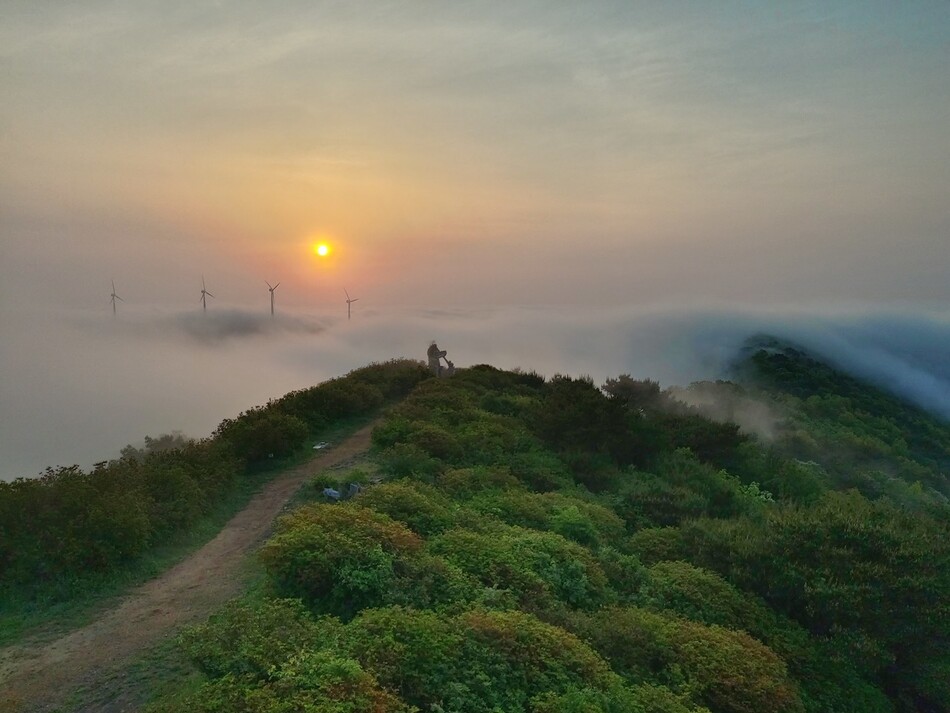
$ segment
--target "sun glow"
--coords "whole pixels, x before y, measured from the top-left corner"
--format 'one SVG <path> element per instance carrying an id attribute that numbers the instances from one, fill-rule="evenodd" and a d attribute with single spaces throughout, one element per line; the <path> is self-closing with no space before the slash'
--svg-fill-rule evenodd
<path id="1" fill-rule="evenodd" d="M 331 250 L 330 247 L 327 243 L 322 242 L 315 245 L 313 249 L 316 254 L 321 257 L 328 256 Z"/>

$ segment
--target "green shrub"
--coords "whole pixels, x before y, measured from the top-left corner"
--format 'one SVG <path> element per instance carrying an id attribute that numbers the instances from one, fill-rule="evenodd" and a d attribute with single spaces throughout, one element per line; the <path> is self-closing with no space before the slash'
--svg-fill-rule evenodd
<path id="1" fill-rule="evenodd" d="M 583 632 L 597 651 L 631 682 L 654 682 L 684 693 L 695 703 L 723 713 L 769 713 L 805 711 L 796 685 L 788 676 L 784 662 L 767 647 L 744 633 L 673 618 L 631 607 L 604 609 L 591 616 Z"/>
<path id="2" fill-rule="evenodd" d="M 453 611 L 477 605 L 489 607 L 514 607 L 516 602 L 508 593 L 486 588 L 475 577 L 443 558 L 425 551 L 404 561 L 391 588 L 385 597 L 386 604 L 410 607 L 417 609 L 434 609 L 442 611 Z"/>
<path id="3" fill-rule="evenodd" d="M 439 460 L 432 457 L 416 445 L 406 443 L 397 443 L 395 446 L 388 448 L 378 455 L 378 459 L 381 469 L 387 474 L 395 478 L 404 478 L 413 476 L 428 481 L 434 481 L 435 477 L 443 470 L 444 466 Z"/>
<path id="4" fill-rule="evenodd" d="M 558 692 L 567 690 L 572 687 L 585 686 L 603 690 L 610 688 L 618 682 L 608 663 L 586 644 L 574 635 L 560 628 L 543 622 L 531 615 L 520 611 L 492 611 L 474 610 L 460 615 L 457 620 L 468 641 L 476 645 L 469 648 L 469 656 L 479 662 L 479 668 L 486 672 L 497 687 L 504 691 L 513 692 L 521 688 L 526 698 L 549 691 Z"/>
<path id="5" fill-rule="evenodd" d="M 498 462 L 509 468 L 512 475 L 530 489 L 541 492 L 569 489 L 574 486 L 574 481 L 570 471 L 562 461 L 552 453 L 539 449 L 534 449 L 526 452 L 510 454 Z"/>
<path id="6" fill-rule="evenodd" d="M 216 436 L 230 443 L 236 455 L 254 464 L 270 457 L 285 457 L 301 446 L 308 433 L 308 426 L 303 420 L 297 417 L 276 412 L 270 408 L 249 410 L 236 419 L 223 421 L 216 432 Z"/>
<path id="7" fill-rule="evenodd" d="M 424 537 L 444 531 L 453 524 L 453 505 L 439 490 L 422 482 L 410 480 L 399 480 L 384 483 L 364 489 L 355 500 L 361 505 L 371 508 L 405 524 L 416 533 Z"/>
<path id="8" fill-rule="evenodd" d="M 563 694 L 547 693 L 532 699 L 530 713 L 710 713 L 706 708 L 695 707 L 665 688 L 646 684 L 632 687 L 617 686 L 606 692 L 589 688 L 571 690 Z"/>
<path id="9" fill-rule="evenodd" d="M 328 651 L 302 651 L 272 669 L 265 680 L 230 674 L 205 684 L 195 693 L 177 702 L 150 706 L 149 713 L 285 713 L 292 711 L 306 711 L 314 713 L 412 713 L 417 709 L 408 706 L 391 693 L 381 688 L 374 677 L 365 671 L 355 660 L 340 656 Z"/>
<path id="10" fill-rule="evenodd" d="M 381 450 L 392 447 L 398 443 L 404 443 L 408 441 L 411 430 L 411 425 L 408 419 L 391 416 L 373 428 L 372 441 L 374 447 Z"/>
<path id="11" fill-rule="evenodd" d="M 405 526 L 385 515 L 352 503 L 304 506 L 279 520 L 276 534 L 260 550 L 261 559 L 277 592 L 285 596 L 302 598 L 315 612 L 350 617 L 362 608 L 384 603 L 405 560 L 413 556 L 423 546 L 419 537 Z"/>
<path id="12" fill-rule="evenodd" d="M 833 640 L 840 657 L 862 663 L 866 672 L 895 699 L 905 696 L 912 699 L 925 695 L 917 686 L 912 672 L 928 664 L 948 661 L 947 648 L 940 643 L 950 638 L 950 535 L 948 524 L 882 501 L 873 503 L 857 493 L 827 493 L 814 505 L 772 509 L 764 520 L 748 518 L 731 521 L 699 521 L 685 525 L 681 533 L 684 549 L 696 563 L 721 573 L 737 586 L 759 594 L 770 606 L 804 625 L 813 635 Z"/>
<path id="13" fill-rule="evenodd" d="M 620 601 L 632 602 L 639 600 L 639 592 L 648 575 L 646 569 L 635 555 L 624 552 L 610 546 L 602 546 L 596 552 L 597 560 L 604 572 L 613 591 Z"/>
<path id="14" fill-rule="evenodd" d="M 639 530 L 629 537 L 626 545 L 627 549 L 637 555 L 642 562 L 648 565 L 663 561 L 687 559 L 689 555 L 684 540 L 682 531 L 675 527 L 656 527 Z"/>
<path id="15" fill-rule="evenodd" d="M 515 527 L 502 527 L 484 532 L 457 529 L 430 539 L 427 551 L 442 557 L 466 573 L 476 578 L 486 587 L 510 591 L 526 610 L 539 611 L 559 603 L 572 607 L 589 608 L 609 599 L 611 595 L 606 576 L 598 563 L 588 550 L 558 535 Z"/>
<path id="16" fill-rule="evenodd" d="M 437 487 L 455 499 L 467 499 L 480 492 L 487 490 L 519 490 L 523 487 L 517 478 L 512 475 L 510 469 L 504 466 L 477 466 L 472 468 L 456 469 L 450 469 L 440 474 L 436 480 Z"/>
<path id="17" fill-rule="evenodd" d="M 757 598 L 740 592 L 716 574 L 681 561 L 666 561 L 655 564 L 649 568 L 639 594 L 638 602 L 644 606 L 710 625 L 716 625 L 735 630 L 746 630 L 761 638 L 762 632 L 767 629 L 769 616 L 767 609 Z"/>
<path id="18" fill-rule="evenodd" d="M 424 363 L 417 360 L 405 359 L 394 359 L 383 362 L 376 362 L 349 372 L 346 379 L 367 384 L 374 387 L 380 391 L 386 399 L 390 399 L 406 396 L 416 386 L 421 382 L 432 378 L 432 375 Z"/>
<path id="19" fill-rule="evenodd" d="M 467 505 L 472 509 L 492 515 L 509 524 L 555 532 L 586 546 L 595 546 L 603 542 L 611 542 L 619 540 L 624 531 L 623 521 L 613 512 L 605 507 L 565 493 L 529 493 L 508 490 L 483 493 L 473 498 Z"/>
<path id="20" fill-rule="evenodd" d="M 436 459 L 451 463 L 455 462 L 462 457 L 463 449 L 459 439 L 456 435 L 437 425 L 423 422 L 411 422 L 407 442 Z"/>
<path id="21" fill-rule="evenodd" d="M 462 656 L 463 634 L 450 618 L 436 613 L 395 607 L 362 611 L 346 628 L 343 643 L 344 650 L 375 675 L 383 686 L 395 692 L 403 701 L 428 709 L 434 704 L 444 705 L 447 710 L 467 710 L 459 706 L 449 707 L 456 699 L 478 702 L 468 685 L 479 686 L 479 681 L 459 675 L 465 668 Z"/>
<path id="22" fill-rule="evenodd" d="M 325 472 L 317 475 L 310 479 L 309 484 L 311 488 L 321 493 L 326 488 L 339 489 L 341 486 L 340 476 Z"/>
<path id="23" fill-rule="evenodd" d="M 615 497 L 615 509 L 632 530 L 676 525 L 685 520 L 706 516 L 724 518 L 760 511 L 765 502 L 736 478 L 724 471 L 700 462 L 690 450 L 680 449 L 672 453 L 665 454 L 655 460 L 655 474 L 631 469 Z"/>
<path id="24" fill-rule="evenodd" d="M 467 713 L 485 713 L 527 710 L 531 699 L 545 693 L 563 694 L 575 689 L 615 690 L 620 682 L 604 661 L 576 636 L 521 612 L 503 612 L 469 611 L 453 617 L 401 608 L 365 610 L 346 627 L 344 646 L 347 653 L 359 660 L 364 668 L 374 673 L 382 685 L 398 693 L 401 699 L 424 710 L 463 711 Z"/>
<path id="25" fill-rule="evenodd" d="M 215 679 L 230 675 L 240 677 L 250 675 L 258 679 L 266 678 L 273 667 L 303 651 L 317 648 L 339 636 L 339 624 L 329 617 L 316 622 L 298 599 L 270 599 L 252 604 L 236 601 L 229 603 L 204 624 L 188 628 L 179 638 L 182 646 L 203 673 Z"/>

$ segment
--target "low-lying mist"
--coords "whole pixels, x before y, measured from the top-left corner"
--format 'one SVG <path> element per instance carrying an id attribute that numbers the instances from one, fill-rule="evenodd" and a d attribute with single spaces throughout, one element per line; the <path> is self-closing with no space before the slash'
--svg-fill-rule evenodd
<path id="1" fill-rule="evenodd" d="M 472 311 L 358 311 L 351 320 L 325 314 L 266 315 L 241 310 L 180 313 L 124 311 L 114 318 L 109 313 L 2 314 L 4 337 L 0 350 L 0 478 L 31 477 L 49 465 L 90 464 L 117 456 L 121 446 L 175 430 L 196 438 L 209 435 L 221 420 L 294 389 L 307 387 L 365 364 L 401 356 L 422 359 L 433 339 L 459 367 L 482 363 L 535 370 L 547 376 L 559 373 L 590 376 L 598 383 L 622 373 L 658 380 L 664 387 L 723 377 L 745 339 L 760 332 L 796 342 L 844 369 L 899 394 L 950 420 L 950 325 L 944 317 L 908 314 L 815 314 L 776 312 L 611 309 L 606 311 L 508 308 Z"/>

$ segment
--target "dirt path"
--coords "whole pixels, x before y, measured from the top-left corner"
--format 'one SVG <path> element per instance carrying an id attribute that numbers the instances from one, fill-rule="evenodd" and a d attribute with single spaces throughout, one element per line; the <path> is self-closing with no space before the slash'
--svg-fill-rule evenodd
<path id="1" fill-rule="evenodd" d="M 235 516 L 214 539 L 173 568 L 125 596 L 116 607 L 92 623 L 51 642 L 32 647 L 26 644 L 0 649 L 0 711 L 50 711 L 80 685 L 93 685 L 111 675 L 130 659 L 186 624 L 202 620 L 226 601 L 241 592 L 246 578 L 245 558 L 267 534 L 276 516 L 304 482 L 321 470 L 343 464 L 369 448 L 372 428 L 375 424 L 370 424 L 339 444 L 307 462 L 277 477 L 256 494 L 245 509 Z"/>

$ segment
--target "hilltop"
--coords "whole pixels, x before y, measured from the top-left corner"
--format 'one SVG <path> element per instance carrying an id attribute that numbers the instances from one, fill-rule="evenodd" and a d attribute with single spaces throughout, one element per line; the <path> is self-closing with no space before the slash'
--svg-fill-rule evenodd
<path id="1" fill-rule="evenodd" d="M 339 476 L 317 476 L 261 549 L 258 560 L 263 583 L 181 638 L 191 674 L 175 694 L 154 702 L 152 710 L 477 711 L 826 712 L 944 711 L 950 696 L 950 512 L 946 500 L 950 427 L 925 413 L 837 370 L 790 344 L 750 344 L 730 382 L 701 383 L 678 391 L 622 375 L 599 387 L 590 380 L 475 366 L 438 380 L 407 361 L 369 368 L 225 422 L 210 442 L 188 446 L 248 470 L 282 443 L 284 456 L 339 415 L 369 414 L 388 399 L 391 406 L 373 432 L 371 457 Z M 58 473 L 18 495 L 23 508 L 74 480 L 96 491 L 133 473 L 144 485 L 183 470 L 182 457 L 201 474 L 199 454 L 186 449 L 103 466 L 92 474 Z M 323 502 L 321 488 L 339 478 L 367 486 L 348 503 Z M 0 562 L 20 563 L 4 573 L 29 571 L 26 556 L 12 548 Z M 6 525 L 12 489 L 0 491 Z M 135 555 L 101 562 L 118 568 Z"/>

